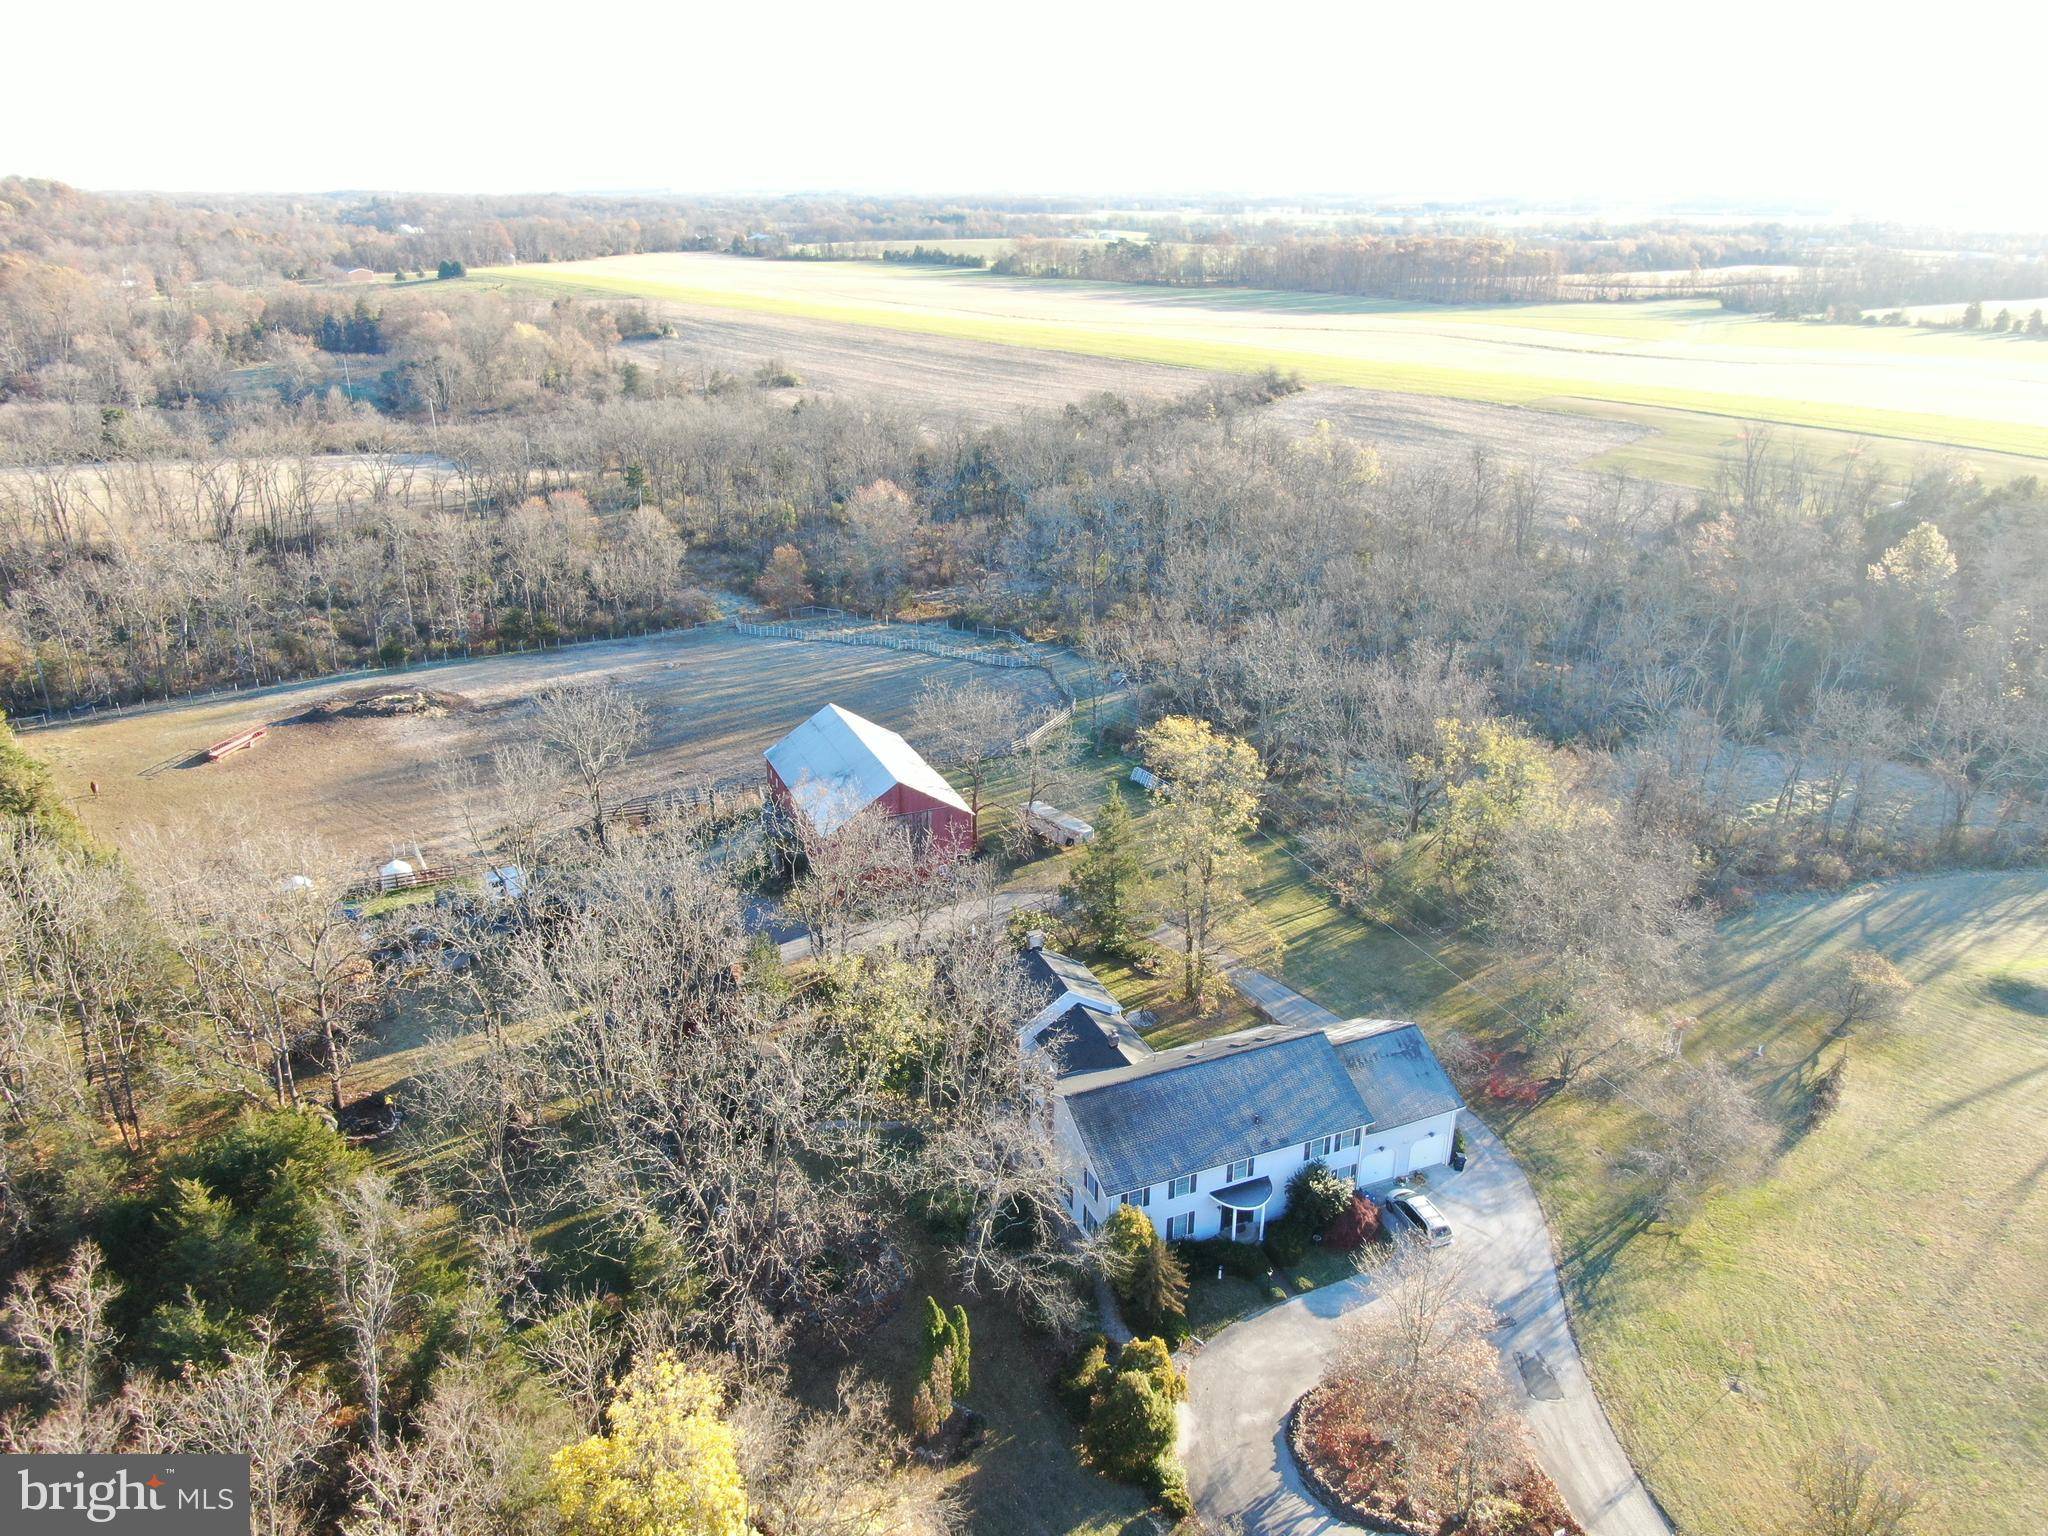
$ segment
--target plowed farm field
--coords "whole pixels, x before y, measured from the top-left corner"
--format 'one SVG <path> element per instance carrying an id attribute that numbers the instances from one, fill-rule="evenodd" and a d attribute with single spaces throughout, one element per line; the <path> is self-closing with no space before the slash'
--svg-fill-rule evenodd
<path id="1" fill-rule="evenodd" d="M 750 637 L 708 630 L 434 665 L 373 678 L 319 681 L 141 711 L 35 732 L 29 740 L 94 833 L 120 847 L 152 829 L 199 840 L 228 835 L 237 827 L 288 828 L 317 837 L 342 854 L 372 862 L 419 847 L 430 862 L 471 856 L 456 797 L 446 786 L 446 766 L 468 760 L 486 764 L 493 747 L 529 733 L 534 696 L 551 686 L 614 678 L 647 706 L 651 730 L 620 783 L 619 796 L 658 791 L 759 771 L 761 751 L 823 704 L 833 702 L 905 732 L 915 700 L 926 681 L 982 681 L 1014 696 L 1020 730 L 1060 702 L 1051 682 L 1038 671 L 999 669 L 905 652 Z M 448 706 L 437 714 L 302 719 L 314 707 L 342 695 L 400 689 L 428 689 Z M 262 741 L 217 763 L 204 760 L 206 746 L 258 724 L 271 727 Z"/>

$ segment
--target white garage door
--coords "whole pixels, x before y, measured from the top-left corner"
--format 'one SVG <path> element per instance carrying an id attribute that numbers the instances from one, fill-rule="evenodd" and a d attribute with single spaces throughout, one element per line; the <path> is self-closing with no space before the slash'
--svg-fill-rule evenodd
<path id="1" fill-rule="evenodd" d="M 1408 1171 L 1411 1172 L 1448 1161 L 1447 1149 L 1442 1137 L 1433 1131 L 1412 1144 L 1409 1150 Z"/>
<path id="2" fill-rule="evenodd" d="M 1357 1174 L 1357 1182 L 1364 1187 L 1395 1177 L 1395 1153 L 1391 1150 L 1374 1150 L 1368 1149 L 1363 1152 Z"/>

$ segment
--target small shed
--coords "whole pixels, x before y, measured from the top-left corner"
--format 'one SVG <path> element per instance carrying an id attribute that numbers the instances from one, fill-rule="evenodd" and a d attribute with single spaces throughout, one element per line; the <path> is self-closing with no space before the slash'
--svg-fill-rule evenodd
<path id="1" fill-rule="evenodd" d="M 784 814 L 804 819 L 816 834 L 828 839 L 870 807 L 907 823 L 924 844 L 957 852 L 972 851 L 978 840 L 973 809 L 900 735 L 835 704 L 826 705 L 765 752 L 770 801 Z"/>
<path id="2" fill-rule="evenodd" d="M 1094 826 L 1077 816 L 1062 812 L 1045 801 L 1030 801 L 1023 806 L 1022 817 L 1029 831 L 1060 848 L 1075 846 L 1091 840 L 1095 834 Z"/>
<path id="3" fill-rule="evenodd" d="M 415 872 L 412 865 L 403 859 L 394 858 L 379 869 L 378 882 L 381 891 L 391 891 L 406 888 L 411 882 Z"/>
<path id="4" fill-rule="evenodd" d="M 1157 775 L 1143 765 L 1136 765 L 1130 770 L 1129 777 L 1130 781 L 1147 790 L 1158 790 L 1161 782 Z"/>

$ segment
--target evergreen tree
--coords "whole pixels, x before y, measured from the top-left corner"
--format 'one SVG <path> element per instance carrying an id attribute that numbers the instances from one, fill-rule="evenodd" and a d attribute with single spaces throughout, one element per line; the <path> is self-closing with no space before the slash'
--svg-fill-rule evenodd
<path id="1" fill-rule="evenodd" d="M 1120 786 L 1115 786 L 1097 819 L 1094 838 L 1085 845 L 1064 893 L 1091 943 L 1113 953 L 1129 949 L 1139 938 L 1138 904 L 1145 870 L 1137 848 L 1133 820 Z"/>
<path id="2" fill-rule="evenodd" d="M 952 1353 L 952 1388 L 955 1397 L 964 1396 L 971 1388 L 971 1339 L 967 1315 L 963 1305 L 956 1305 L 951 1313 L 950 1346 Z"/>

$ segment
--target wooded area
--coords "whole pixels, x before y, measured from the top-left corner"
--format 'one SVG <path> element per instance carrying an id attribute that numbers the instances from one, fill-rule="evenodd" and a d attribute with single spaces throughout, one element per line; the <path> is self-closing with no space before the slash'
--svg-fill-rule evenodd
<path id="1" fill-rule="evenodd" d="M 324 264 L 573 255 L 723 233 L 480 200 L 419 205 L 464 234 L 353 233 L 272 199 L 216 212 L 7 183 L 38 212 L 0 257 L 0 700 L 31 714 L 688 621 L 731 606 L 937 612 L 1010 626 L 1086 654 L 1132 709 L 1028 741 L 1013 769 L 1031 800 L 1071 777 L 1081 748 L 1142 759 L 1164 788 L 1104 816 L 1069 885 L 1075 934 L 1138 966 L 1170 924 L 1180 987 L 1197 1004 L 1228 957 L 1262 957 L 1253 840 L 1275 838 L 1348 910 L 1470 933 L 1518 977 L 1512 1049 L 1452 1036 L 1438 1044 L 1475 1099 L 1624 1095 L 1650 1127 L 1610 1172 L 1675 1230 L 1704 1197 L 1752 1178 L 1770 1139 L 1751 1092 L 1722 1064 L 1687 1059 L 1674 1017 L 1711 924 L 1767 892 L 1924 868 L 2039 860 L 2048 765 L 2048 559 L 2039 482 L 1812 472 L 1756 432 L 1703 493 L 1613 479 L 1568 496 L 1478 450 L 1463 465 L 1401 466 L 1327 429 L 1287 435 L 1259 418 L 1290 380 L 1258 376 L 1159 405 L 1106 397 L 984 428 L 798 395 L 786 377 L 683 376 L 639 364 L 618 343 L 665 323 L 648 308 L 407 282 L 371 288 L 281 282 Z M 976 1334 L 1059 1356 L 1075 1345 L 1103 1256 L 1071 1243 L 1042 1059 L 1019 1052 L 1014 1029 L 1037 1006 L 994 898 L 1008 858 L 934 861 L 888 822 L 780 848 L 750 823 L 615 825 L 620 765 L 649 722 L 617 689 L 552 690 L 460 790 L 483 845 L 523 873 L 519 889 L 372 916 L 341 900 L 359 873 L 288 824 L 114 856 L 89 845 L 34 760 L 0 735 L 0 1246 L 14 1354 L 0 1444 L 50 1450 L 253 1448 L 264 1530 L 481 1536 L 515 1526 L 608 1534 L 608 1497 L 652 1499 L 642 1528 L 843 1536 L 953 1529 L 966 1495 L 935 1461 Z M 1519 256 L 1460 245 L 1416 263 L 1366 241 L 1332 283 L 1520 283 Z M 919 700 L 917 718 L 980 799 L 1002 701 L 969 689 Z M 1470 1505 L 1522 1474 L 1525 1447 L 1490 1414 L 1456 1454 L 1411 1470 Z M 1905 983 L 1865 953 L 1829 977 L 1843 1043 L 1881 1032 Z M 854 1371 L 917 1285 L 954 1300 L 915 1368 Z M 1130 1362 L 1099 1397 L 1142 1418 L 1153 1490 L 1172 1394 Z M 1405 1433 L 1421 1399 L 1501 1401 L 1489 1377 L 1399 1382 L 1372 1414 Z M 805 929 L 811 958 L 788 966 L 754 919 L 768 893 Z M 369 1042 L 411 1041 L 420 1070 L 367 1086 Z M 1376 1376 L 1399 1336 L 1351 1334 L 1347 1369 Z M 1094 1466 L 1122 1467 L 1101 1406 L 1084 1434 Z M 1458 1364 L 1483 1356 L 1483 1318 L 1451 1319 Z M 662 1483 L 647 1458 L 680 1444 L 690 1476 Z"/>

